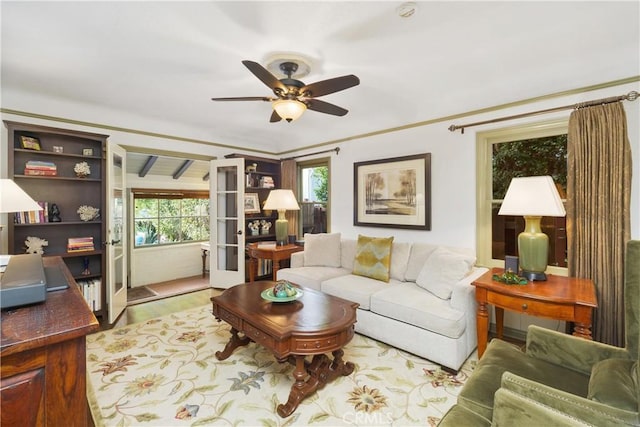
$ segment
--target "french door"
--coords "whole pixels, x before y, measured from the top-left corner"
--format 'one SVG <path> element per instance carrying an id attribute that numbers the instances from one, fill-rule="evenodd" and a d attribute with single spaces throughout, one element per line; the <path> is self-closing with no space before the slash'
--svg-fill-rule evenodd
<path id="1" fill-rule="evenodd" d="M 105 245 L 105 250 L 107 254 L 107 291 L 109 324 L 113 324 L 126 307 L 127 303 L 126 271 L 127 267 L 126 256 L 126 223 L 124 215 L 126 211 L 126 200 L 124 196 L 126 187 L 126 151 L 118 145 L 107 143 L 107 206 L 106 225 L 107 231 Z"/>
<path id="2" fill-rule="evenodd" d="M 238 159 L 224 159 L 211 161 L 210 174 L 210 242 L 209 258 L 210 266 L 210 283 L 213 288 L 226 288 L 245 282 L 245 251 L 244 220 L 244 159 Z"/>

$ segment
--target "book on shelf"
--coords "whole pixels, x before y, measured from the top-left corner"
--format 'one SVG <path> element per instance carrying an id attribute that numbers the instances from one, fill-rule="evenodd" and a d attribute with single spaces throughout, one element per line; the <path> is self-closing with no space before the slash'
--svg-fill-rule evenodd
<path id="1" fill-rule="evenodd" d="M 76 280 L 76 282 L 81 289 L 84 297 L 88 304 L 90 308 L 94 311 L 99 311 L 102 305 L 101 296 L 101 278 L 93 278 L 91 279 L 84 279 Z"/>
<path id="2" fill-rule="evenodd" d="M 74 238 L 68 238 L 67 252 L 80 252 L 91 251 L 95 250 L 94 246 L 93 237 L 78 237 Z"/>
<path id="3" fill-rule="evenodd" d="M 35 161 L 31 160 L 26 162 L 25 167 L 24 174 L 32 176 L 57 176 L 57 167 L 54 162 L 39 161 Z"/>
<path id="4" fill-rule="evenodd" d="M 23 211 L 14 213 L 14 224 L 31 224 L 44 223 L 48 222 L 48 202 L 44 202 L 38 201 L 38 205 L 42 207 L 42 210 L 36 211 Z"/>

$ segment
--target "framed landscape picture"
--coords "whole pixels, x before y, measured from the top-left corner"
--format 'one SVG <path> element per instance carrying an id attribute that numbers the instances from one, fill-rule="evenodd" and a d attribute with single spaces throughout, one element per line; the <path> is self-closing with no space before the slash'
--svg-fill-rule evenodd
<path id="1" fill-rule="evenodd" d="M 354 226 L 367 226 L 427 230 L 431 230 L 431 188 L 430 179 L 431 157 L 430 153 L 354 163 Z"/>
<path id="2" fill-rule="evenodd" d="M 260 207 L 259 198 L 257 193 L 245 193 L 244 198 L 244 213 L 260 213 Z"/>

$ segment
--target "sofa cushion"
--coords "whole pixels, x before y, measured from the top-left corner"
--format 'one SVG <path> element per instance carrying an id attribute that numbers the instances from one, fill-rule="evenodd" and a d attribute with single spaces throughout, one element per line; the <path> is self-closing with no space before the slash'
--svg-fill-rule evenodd
<path id="1" fill-rule="evenodd" d="M 471 270 L 475 262 L 475 258 L 452 252 L 444 248 L 438 248 L 428 257 L 415 282 L 421 287 L 442 299 L 449 299 L 453 290 L 455 284 L 464 278 Z"/>
<path id="2" fill-rule="evenodd" d="M 353 274 L 363 276 L 382 281 L 388 282 L 390 277 L 391 251 L 393 241 L 393 237 L 384 238 L 363 236 L 359 234 L 357 244 L 353 270 Z"/>
<path id="3" fill-rule="evenodd" d="M 343 276 L 349 274 L 351 271 L 343 268 L 311 266 L 311 267 L 284 268 L 277 271 L 277 280 L 286 280 L 292 283 L 305 287 L 317 290 L 321 290 L 321 283 L 326 280 L 336 277 Z"/>
<path id="4" fill-rule="evenodd" d="M 405 281 L 415 282 L 421 270 L 431 253 L 436 250 L 438 246 L 424 243 L 414 243 L 411 248 L 409 259 L 405 275 Z"/>
<path id="5" fill-rule="evenodd" d="M 356 248 L 357 243 L 355 239 L 342 239 L 341 244 L 341 267 L 348 269 L 350 273 L 352 272 L 355 258 Z"/>
<path id="6" fill-rule="evenodd" d="M 587 397 L 592 400 L 621 409 L 636 412 L 638 411 L 638 362 L 635 360 L 617 359 L 607 359 L 594 364 L 591 374 Z"/>
<path id="7" fill-rule="evenodd" d="M 382 289 L 400 284 L 400 282 L 392 280 L 388 283 L 358 275 L 348 274 L 348 275 L 337 277 L 324 281 L 321 285 L 321 291 L 360 304 L 359 308 L 365 310 L 370 310 L 370 301 L 371 295 Z"/>
<path id="8" fill-rule="evenodd" d="M 405 274 L 407 267 L 409 259 L 411 248 L 411 243 L 401 242 L 393 242 L 392 247 L 391 258 L 390 273 L 390 277 L 399 281 L 405 281 Z"/>
<path id="9" fill-rule="evenodd" d="M 341 233 L 326 233 L 312 234 L 306 233 L 304 236 L 305 243 L 304 250 L 304 266 L 314 266 L 337 267 L 341 266 Z"/>
<path id="10" fill-rule="evenodd" d="M 464 333 L 466 326 L 466 315 L 472 315 L 451 308 L 449 302 L 439 298 L 419 287 L 413 282 L 401 282 L 393 286 L 389 286 L 378 291 L 371 296 L 370 310 L 377 314 L 419 327 L 454 339 L 459 337 Z"/>

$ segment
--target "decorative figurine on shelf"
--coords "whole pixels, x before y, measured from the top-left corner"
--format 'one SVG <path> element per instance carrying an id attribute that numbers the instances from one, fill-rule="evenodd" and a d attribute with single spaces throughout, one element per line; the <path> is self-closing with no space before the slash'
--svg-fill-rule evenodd
<path id="1" fill-rule="evenodd" d="M 252 173 L 250 172 L 256 172 L 257 170 L 257 163 L 253 163 L 253 164 L 246 166 L 246 172 Z"/>
<path id="2" fill-rule="evenodd" d="M 261 234 L 265 235 L 268 234 L 269 234 L 269 230 L 271 227 L 272 223 L 265 220 L 261 220 L 260 225 L 261 223 Z"/>
<path id="3" fill-rule="evenodd" d="M 84 162 L 77 163 L 74 167 L 74 171 L 78 177 L 84 178 L 85 177 L 89 176 L 91 172 L 90 167 L 86 161 L 82 161 Z"/>
<path id="4" fill-rule="evenodd" d="M 89 267 L 89 257 L 84 257 L 83 260 L 83 270 L 81 274 L 86 276 L 91 274 Z"/>
<path id="5" fill-rule="evenodd" d="M 49 218 L 49 222 L 61 222 L 60 213 L 60 212 L 59 208 L 57 204 L 53 203 L 49 208 L 48 216 Z"/>
<path id="6" fill-rule="evenodd" d="M 99 217 L 99 209 L 91 206 L 86 205 L 82 205 L 78 208 L 77 212 L 79 215 L 81 220 L 86 222 L 89 221 L 93 220 Z"/>
<path id="7" fill-rule="evenodd" d="M 42 255 L 44 252 L 43 246 L 48 246 L 48 241 L 44 239 L 38 237 L 28 236 L 25 241 L 26 249 L 26 254 L 38 254 Z"/>
<path id="8" fill-rule="evenodd" d="M 248 226 L 251 232 L 251 235 L 254 236 L 259 234 L 260 222 L 257 220 L 254 221 L 248 224 Z"/>

